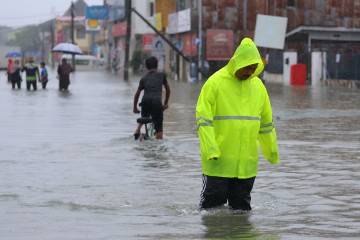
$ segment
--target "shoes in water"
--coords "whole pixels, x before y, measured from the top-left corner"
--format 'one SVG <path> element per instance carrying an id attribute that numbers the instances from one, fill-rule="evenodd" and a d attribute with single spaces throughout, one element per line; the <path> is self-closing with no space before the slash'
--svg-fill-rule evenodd
<path id="1" fill-rule="evenodd" d="M 134 139 L 137 140 L 139 139 L 140 135 L 140 133 L 134 133 Z"/>

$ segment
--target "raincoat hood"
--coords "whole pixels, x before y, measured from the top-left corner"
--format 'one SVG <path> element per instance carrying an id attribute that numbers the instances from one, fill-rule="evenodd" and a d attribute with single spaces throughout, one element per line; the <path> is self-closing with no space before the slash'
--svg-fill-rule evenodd
<path id="1" fill-rule="evenodd" d="M 235 75 L 236 71 L 244 67 L 254 64 L 258 64 L 256 71 L 253 73 L 249 79 L 253 77 L 257 76 L 263 71 L 264 67 L 260 54 L 254 42 L 249 38 L 244 38 L 236 50 L 233 56 L 225 67 L 231 75 L 235 77 Z"/>

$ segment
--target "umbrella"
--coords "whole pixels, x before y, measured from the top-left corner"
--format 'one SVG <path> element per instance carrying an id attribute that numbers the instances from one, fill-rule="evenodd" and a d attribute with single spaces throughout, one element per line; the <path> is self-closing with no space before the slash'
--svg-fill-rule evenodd
<path id="1" fill-rule="evenodd" d="M 69 43 L 59 43 L 61 44 L 57 44 L 52 50 L 54 52 L 59 52 L 71 54 L 77 54 L 82 55 L 83 53 L 82 51 L 77 45 Z"/>
<path id="2" fill-rule="evenodd" d="M 5 56 L 7 58 L 12 58 L 21 57 L 21 53 L 17 51 L 10 51 L 12 52 L 8 52 Z"/>

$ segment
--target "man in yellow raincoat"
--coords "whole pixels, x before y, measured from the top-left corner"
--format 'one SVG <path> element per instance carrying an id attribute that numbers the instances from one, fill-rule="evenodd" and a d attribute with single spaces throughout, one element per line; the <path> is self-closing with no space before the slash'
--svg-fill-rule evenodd
<path id="1" fill-rule="evenodd" d="M 279 162 L 279 155 L 275 129 L 272 120 L 272 111 L 268 94 L 262 81 L 257 76 L 263 71 L 264 66 L 257 47 L 251 39 L 244 38 L 227 65 L 212 75 L 204 85 L 199 96 L 196 108 L 196 117 L 202 163 L 203 179 L 203 189 L 201 193 L 200 207 L 204 209 L 221 206 L 228 203 L 232 209 L 250 211 L 251 193 L 258 169 L 258 148 L 259 142 L 264 156 L 269 162 L 274 164 Z"/>

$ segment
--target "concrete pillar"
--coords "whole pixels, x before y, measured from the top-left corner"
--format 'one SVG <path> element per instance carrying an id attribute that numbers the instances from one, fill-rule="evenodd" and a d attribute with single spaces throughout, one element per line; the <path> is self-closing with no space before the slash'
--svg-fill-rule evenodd
<path id="1" fill-rule="evenodd" d="M 297 64 L 297 52 L 293 51 L 286 51 L 288 52 L 284 52 L 283 59 L 283 84 L 286 85 L 290 85 L 290 81 L 291 65 L 296 64 Z"/>
<path id="2" fill-rule="evenodd" d="M 326 79 L 326 52 L 318 51 L 313 51 L 311 54 L 311 85 L 314 86 L 320 86 L 322 80 Z"/>

